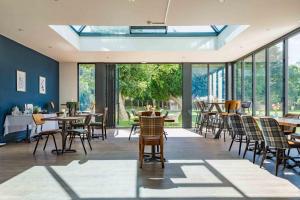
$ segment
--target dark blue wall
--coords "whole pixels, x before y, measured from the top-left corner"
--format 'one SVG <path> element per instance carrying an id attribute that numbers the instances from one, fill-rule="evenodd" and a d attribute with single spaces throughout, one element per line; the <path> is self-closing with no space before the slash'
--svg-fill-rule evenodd
<path id="1" fill-rule="evenodd" d="M 37 52 L 18 43 L 0 35 L 0 121 L 1 125 L 0 134 L 0 141 L 4 141 L 3 134 L 3 124 L 5 119 L 5 115 L 10 112 L 11 108 L 16 105 L 24 109 L 24 104 L 31 103 L 45 108 L 46 102 L 53 101 L 57 109 L 58 105 L 59 97 L 59 63 L 56 61 Z M 16 71 L 19 70 L 26 72 L 26 92 L 17 92 L 16 87 Z M 39 94 L 39 76 L 43 76 L 46 77 L 46 87 L 47 89 L 46 94 Z M 20 137 L 20 134 L 13 134 L 4 140 L 11 140 L 13 135 Z"/>

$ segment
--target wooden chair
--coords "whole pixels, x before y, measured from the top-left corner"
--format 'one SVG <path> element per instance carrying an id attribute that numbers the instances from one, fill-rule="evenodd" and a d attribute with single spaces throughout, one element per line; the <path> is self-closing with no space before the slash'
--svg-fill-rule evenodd
<path id="1" fill-rule="evenodd" d="M 94 129 L 98 127 L 99 128 L 101 128 L 102 134 L 102 139 L 103 141 L 105 137 L 106 140 L 107 136 L 106 124 L 107 122 L 108 109 L 106 106 L 104 109 L 103 117 L 102 115 L 102 120 L 100 121 L 96 121 L 91 123 L 90 126 L 92 129 L 92 135 L 94 135 Z"/>
<path id="2" fill-rule="evenodd" d="M 241 106 L 241 102 L 238 100 L 226 100 L 225 103 L 224 108 L 225 106 L 225 112 L 218 113 L 220 119 L 219 124 L 219 128 L 223 128 L 224 132 L 224 143 L 226 139 L 225 140 L 226 132 L 227 132 L 231 133 L 231 129 L 229 125 L 228 116 L 231 114 L 236 114 L 240 108 Z M 232 137 L 234 136 L 232 135 L 231 135 Z"/>
<path id="3" fill-rule="evenodd" d="M 68 134 L 70 137 L 70 142 L 69 149 L 71 149 L 72 143 L 75 137 L 78 136 L 79 136 L 80 139 L 85 153 L 86 155 L 87 153 L 84 143 L 84 138 L 87 138 L 88 143 L 91 151 L 92 149 L 92 147 L 90 141 L 91 137 L 90 136 L 90 126 L 92 115 L 87 115 L 85 118 L 84 123 L 84 127 L 82 128 L 77 128 L 68 130 Z"/>
<path id="4" fill-rule="evenodd" d="M 285 135 L 287 135 L 294 134 L 296 131 L 296 127 L 284 126 L 282 126 L 282 129 Z M 300 115 L 298 114 L 288 113 L 283 116 L 286 118 L 288 118 L 299 119 Z"/>
<path id="5" fill-rule="evenodd" d="M 265 142 L 265 146 L 260 166 L 261 168 L 263 165 L 263 163 L 266 158 L 267 151 L 272 148 L 276 150 L 275 176 L 276 175 L 277 177 L 278 171 L 278 167 L 280 163 L 281 160 L 283 160 L 284 165 L 284 169 L 285 167 L 288 156 L 286 156 L 285 151 L 287 149 L 289 150 L 293 148 L 300 148 L 300 143 L 295 141 L 289 141 L 280 127 L 278 123 L 275 119 L 267 117 L 264 117 L 259 119 L 262 127 L 264 140 Z"/>
<path id="6" fill-rule="evenodd" d="M 130 141 L 132 133 L 135 133 L 137 128 L 140 126 L 139 122 L 133 122 L 135 121 L 132 122 L 130 113 L 128 112 L 130 111 L 126 111 L 128 118 L 129 122 L 131 125 L 131 130 L 129 136 L 128 140 L 129 139 Z"/>
<path id="7" fill-rule="evenodd" d="M 255 119 L 251 116 L 247 115 L 248 116 L 242 116 L 242 121 L 244 125 L 246 131 L 247 141 L 245 149 L 243 156 L 244 159 L 248 150 L 249 144 L 254 142 L 253 157 L 253 163 L 255 163 L 256 156 L 256 152 L 259 144 L 260 141 L 260 143 L 264 141 L 262 132 L 259 127 Z"/>
<path id="8" fill-rule="evenodd" d="M 42 126 L 44 125 L 45 121 L 41 120 L 43 119 L 43 115 L 41 114 L 33 114 L 32 117 L 34 122 L 36 126 L 36 130 L 35 130 L 37 133 L 38 126 L 41 126 L 41 131 L 42 132 L 38 133 L 37 140 L 33 153 L 34 154 L 35 154 L 37 147 L 42 136 L 46 136 L 46 139 L 43 149 L 44 151 L 45 149 L 50 135 L 51 136 L 53 137 L 54 145 L 55 143 L 56 152 L 58 152 L 57 150 L 57 146 L 54 134 L 61 133 L 61 130 L 59 129 L 52 130 L 42 131 Z"/>
<path id="9" fill-rule="evenodd" d="M 237 114 L 231 114 L 228 116 L 229 120 L 229 125 L 231 128 L 233 132 L 233 134 L 232 141 L 230 145 L 229 150 L 230 151 L 233 144 L 233 142 L 239 142 L 239 154 L 238 152 L 239 156 L 241 152 L 241 147 L 243 142 L 245 142 L 246 137 L 246 133 L 242 120 L 241 116 Z"/>
<path id="10" fill-rule="evenodd" d="M 164 118 L 159 116 L 153 117 L 145 116 L 141 116 L 140 119 L 140 127 L 141 131 L 139 139 L 139 154 L 140 168 L 142 168 L 144 159 L 144 150 L 146 145 L 157 146 L 159 146 L 160 152 L 157 153 L 153 152 L 151 153 L 155 154 L 160 154 L 160 158 L 162 166 L 163 169 L 164 167 L 164 149 L 163 145 L 164 141 L 163 133 L 164 129 Z"/>

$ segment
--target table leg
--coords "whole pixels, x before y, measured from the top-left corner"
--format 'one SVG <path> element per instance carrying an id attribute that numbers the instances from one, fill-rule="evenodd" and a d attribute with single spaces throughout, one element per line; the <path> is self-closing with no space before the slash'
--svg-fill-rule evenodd
<path id="1" fill-rule="evenodd" d="M 160 156 L 156 156 L 155 153 L 155 145 L 152 145 L 151 148 L 151 152 L 150 156 L 149 154 L 144 156 L 144 161 L 147 162 L 160 162 Z M 164 160 L 165 162 L 165 157 Z"/>

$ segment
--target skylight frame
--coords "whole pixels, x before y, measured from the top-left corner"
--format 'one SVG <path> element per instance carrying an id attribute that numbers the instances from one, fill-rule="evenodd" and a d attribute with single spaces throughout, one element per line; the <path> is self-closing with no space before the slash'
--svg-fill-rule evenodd
<path id="1" fill-rule="evenodd" d="M 213 36 L 217 36 L 225 29 L 226 29 L 227 25 L 223 25 L 223 29 L 218 29 L 216 25 L 209 25 L 213 31 L 211 32 L 168 32 L 168 26 L 128 26 L 129 30 L 129 34 L 105 34 L 98 32 L 83 32 L 83 30 L 88 26 L 86 25 L 81 25 L 80 29 L 78 30 L 71 25 L 70 24 L 71 29 L 79 36 L 96 36 L 119 37 L 200 37 Z M 141 33 L 132 33 L 135 32 L 131 30 L 137 30 L 139 29 L 147 29 L 152 30 L 159 29 L 163 29 L 166 31 L 163 33 L 157 33 L 153 32 L 153 33 L 149 32 Z M 220 26 L 222 25 L 217 25 Z"/>

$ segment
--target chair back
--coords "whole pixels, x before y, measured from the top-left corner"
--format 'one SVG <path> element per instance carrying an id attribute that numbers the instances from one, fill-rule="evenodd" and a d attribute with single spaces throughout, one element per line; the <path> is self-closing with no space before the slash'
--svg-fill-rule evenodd
<path id="1" fill-rule="evenodd" d="M 168 116 L 169 112 L 170 111 L 166 111 L 164 115 L 163 114 L 163 118 L 166 118 Z"/>
<path id="2" fill-rule="evenodd" d="M 93 116 L 89 114 L 89 115 L 86 116 L 84 121 L 84 125 L 87 126 L 89 126 L 91 122 L 92 117 Z"/>
<path id="3" fill-rule="evenodd" d="M 130 111 L 126 111 L 127 116 L 129 121 L 131 120 L 131 116 L 129 112 Z"/>
<path id="4" fill-rule="evenodd" d="M 198 101 L 196 102 L 198 107 L 201 112 L 204 112 L 206 108 L 205 102 L 203 101 Z"/>
<path id="5" fill-rule="evenodd" d="M 246 135 L 246 131 L 243 123 L 242 120 L 241 116 L 237 114 L 231 114 L 228 116 L 229 120 L 229 125 L 235 135 Z"/>
<path id="6" fill-rule="evenodd" d="M 263 137 L 264 137 L 265 145 L 269 147 L 276 148 L 285 149 L 289 147 L 287 138 L 286 137 L 280 127 L 278 123 L 275 119 L 267 117 L 263 117 L 259 119 L 262 127 Z"/>
<path id="7" fill-rule="evenodd" d="M 263 141 L 263 135 L 261 130 L 256 121 L 253 117 L 254 116 L 247 115 L 246 116 L 242 116 L 242 120 L 244 127 L 245 128 L 247 137 L 251 140 L 258 141 Z"/>
<path id="8" fill-rule="evenodd" d="M 164 125 L 164 118 L 160 116 L 153 117 L 145 116 L 141 116 L 140 119 L 140 133 L 142 137 L 160 137 L 163 135 Z"/>
<path id="9" fill-rule="evenodd" d="M 79 110 L 79 103 L 77 102 L 66 102 L 66 106 L 68 110 L 69 116 L 75 116 L 77 111 Z"/>
<path id="10" fill-rule="evenodd" d="M 251 107 L 252 102 L 250 101 L 246 101 L 241 103 L 241 107 L 244 109 L 247 109 Z"/>
<path id="11" fill-rule="evenodd" d="M 33 114 L 32 117 L 34 122 L 36 126 L 45 124 L 45 122 L 46 121 L 42 120 L 43 119 L 43 115 L 41 114 Z"/>
<path id="12" fill-rule="evenodd" d="M 105 106 L 102 120 L 103 126 L 105 126 L 106 125 L 108 113 L 108 107 L 106 107 Z"/>
<path id="13" fill-rule="evenodd" d="M 296 127 L 284 126 L 283 127 L 284 132 L 286 132 L 295 133 L 296 131 Z M 300 115 L 298 114 L 288 113 L 284 115 L 285 118 L 289 118 L 298 119 L 300 118 Z"/>
<path id="14" fill-rule="evenodd" d="M 151 116 L 153 112 L 151 111 L 143 111 L 142 113 L 141 111 L 141 116 Z M 156 116 L 160 116 L 161 114 L 161 112 L 156 111 L 155 114 Z"/>
<path id="15" fill-rule="evenodd" d="M 225 111 L 229 113 L 235 113 L 239 110 L 241 106 L 241 102 L 238 100 L 228 100 L 226 101 L 225 102 Z"/>

